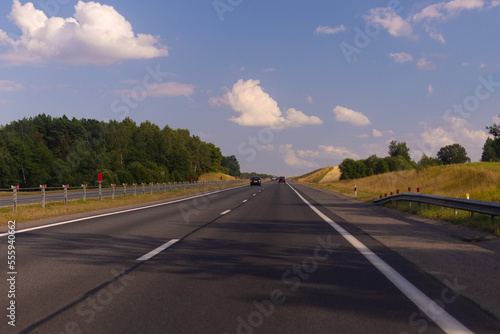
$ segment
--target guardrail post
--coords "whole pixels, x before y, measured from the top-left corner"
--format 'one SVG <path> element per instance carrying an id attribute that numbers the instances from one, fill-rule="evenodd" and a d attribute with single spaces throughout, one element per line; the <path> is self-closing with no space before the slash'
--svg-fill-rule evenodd
<path id="1" fill-rule="evenodd" d="M 82 183 L 81 187 L 83 188 L 83 201 L 87 201 L 86 200 L 87 195 L 86 197 L 86 191 L 87 185 L 83 185 Z"/>
<path id="2" fill-rule="evenodd" d="M 125 183 L 123 183 L 124 190 L 123 191 L 123 195 L 125 199 L 126 196 L 126 190 L 127 184 Z"/>
<path id="3" fill-rule="evenodd" d="M 46 185 L 40 185 L 41 193 L 42 208 L 45 208 L 45 203 L 46 205 L 45 201 L 46 197 L 45 199 L 45 193 Z"/>
<path id="4" fill-rule="evenodd" d="M 150 183 L 151 189 L 150 190 L 150 194 L 153 195 L 153 193 L 154 183 L 152 182 Z"/>
<path id="5" fill-rule="evenodd" d="M 354 185 L 354 196 L 357 196 L 357 185 Z"/>
<path id="6" fill-rule="evenodd" d="M 137 183 L 134 183 L 134 196 L 138 195 L 137 194 Z"/>
<path id="7" fill-rule="evenodd" d="M 160 192 L 160 183 L 157 183 L 157 191 L 159 195 Z"/>
<path id="8" fill-rule="evenodd" d="M 142 187 L 143 195 L 145 195 L 145 183 L 142 183 Z"/>
<path id="9" fill-rule="evenodd" d="M 16 212 L 17 212 L 17 205 L 18 197 L 17 193 L 19 188 L 19 186 L 11 186 L 11 188 L 13 191 L 13 211 Z"/>
<path id="10" fill-rule="evenodd" d="M 116 184 L 111 184 L 112 188 L 112 198 L 114 201 L 115 197 L 115 188 Z"/>
<path id="11" fill-rule="evenodd" d="M 102 181 L 99 181 L 99 201 L 102 201 Z"/>
<path id="12" fill-rule="evenodd" d="M 62 186 L 64 190 L 64 205 L 67 205 L 68 203 L 68 189 L 69 185 L 64 185 Z"/>

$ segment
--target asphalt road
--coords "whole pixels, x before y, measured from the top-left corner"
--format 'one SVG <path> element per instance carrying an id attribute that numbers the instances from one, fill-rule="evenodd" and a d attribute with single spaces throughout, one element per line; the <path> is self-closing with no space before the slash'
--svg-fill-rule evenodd
<path id="1" fill-rule="evenodd" d="M 261 187 L 244 186 L 179 202 L 154 206 L 23 232 L 20 225 L 16 235 L 16 274 L 8 276 L 6 266 L 1 266 L 2 310 L 0 333 L 24 332 L 43 333 L 381 333 L 468 333 L 500 333 L 500 324 L 470 301 L 457 297 L 445 286 L 356 228 L 320 207 L 318 215 L 304 200 L 309 200 L 306 194 L 297 194 L 290 185 L 267 182 Z M 15 275 L 15 327 L 8 325 L 9 286 L 5 282 Z M 3 235 L 0 239 L 0 261 L 5 264 L 7 257 L 7 237 Z M 447 304 L 446 311 L 440 308 L 440 304 Z"/>

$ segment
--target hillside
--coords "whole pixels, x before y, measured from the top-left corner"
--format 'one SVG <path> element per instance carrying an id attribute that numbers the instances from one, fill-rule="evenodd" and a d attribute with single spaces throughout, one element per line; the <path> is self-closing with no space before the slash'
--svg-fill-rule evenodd
<path id="1" fill-rule="evenodd" d="M 430 194 L 453 197 L 465 198 L 467 193 L 470 194 L 470 198 L 473 199 L 500 202 L 500 163 L 491 163 L 479 162 L 473 163 L 432 167 L 420 170 L 409 170 L 378 175 L 355 180 L 346 180 L 329 182 L 322 178 L 319 183 L 346 193 L 352 192 L 356 184 L 358 191 L 368 197 L 375 198 L 382 194 L 399 191 L 406 192 L 410 186 L 414 192 L 418 186 L 423 193 Z M 299 182 L 306 182 L 315 175 L 317 177 L 321 176 L 321 171 L 325 172 L 325 168 L 317 171 L 312 175 L 306 178 L 299 177 Z"/>
<path id="2" fill-rule="evenodd" d="M 299 182 L 310 183 L 318 183 L 322 184 L 337 181 L 340 179 L 340 171 L 338 166 L 330 167 L 332 166 L 328 166 L 313 171 L 300 176 L 290 178 Z"/>
<path id="3" fill-rule="evenodd" d="M 201 182 L 207 181 L 211 181 L 230 180 L 235 180 L 235 177 L 223 173 L 217 172 L 210 172 L 212 173 L 207 173 L 200 175 L 198 180 Z"/>

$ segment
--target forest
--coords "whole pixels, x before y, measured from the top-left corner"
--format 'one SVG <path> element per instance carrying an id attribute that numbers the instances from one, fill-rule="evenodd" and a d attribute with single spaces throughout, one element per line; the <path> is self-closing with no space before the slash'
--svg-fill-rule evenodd
<path id="1" fill-rule="evenodd" d="M 0 188 L 8 188 L 12 185 L 18 185 L 22 188 L 44 185 L 59 187 L 63 184 L 76 185 L 84 184 L 97 185 L 97 173 L 103 173 L 103 185 L 129 183 L 187 181 L 193 176 L 194 181 L 203 173 L 228 170 L 221 165 L 224 158 L 220 149 L 213 144 L 205 142 L 185 129 L 173 129 L 166 125 L 163 129 L 147 120 L 139 125 L 129 118 L 119 122 L 114 120 L 107 122 L 90 119 L 70 119 L 65 116 L 55 117 L 42 114 L 35 117 L 21 119 L 0 127 Z M 229 159 L 234 165 L 234 159 Z"/>

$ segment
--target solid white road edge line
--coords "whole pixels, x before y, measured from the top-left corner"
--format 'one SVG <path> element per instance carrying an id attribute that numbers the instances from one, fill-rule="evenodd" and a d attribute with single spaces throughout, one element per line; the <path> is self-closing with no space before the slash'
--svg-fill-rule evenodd
<path id="1" fill-rule="evenodd" d="M 166 249 L 170 247 L 179 241 L 181 239 L 172 239 L 172 240 L 153 250 L 148 253 L 137 259 L 137 261 L 147 261 L 153 257 L 160 253 Z"/>
<path id="2" fill-rule="evenodd" d="M 446 333 L 460 334 L 473 333 L 449 314 L 435 302 L 428 297 L 400 274 L 357 239 L 344 229 L 320 211 L 310 203 L 289 184 L 288 184 L 293 191 L 297 194 L 302 201 L 306 204 L 319 216 L 328 223 L 353 246 L 369 261 L 421 310 L 432 320 Z"/>
<path id="3" fill-rule="evenodd" d="M 225 211 L 219 214 L 224 215 L 230 212 L 232 210 L 227 210 Z"/>
<path id="4" fill-rule="evenodd" d="M 130 209 L 108 213 L 66 221 L 45 225 L 29 228 L 18 230 L 16 230 L 16 234 L 47 228 L 62 225 L 93 219 L 131 212 L 162 206 L 172 204 L 197 198 L 227 191 L 235 189 L 245 187 L 243 186 L 239 186 L 237 187 L 229 188 L 207 193 L 171 201 L 167 202 Z M 1 233 L 0 237 L 6 236 L 10 233 Z"/>

